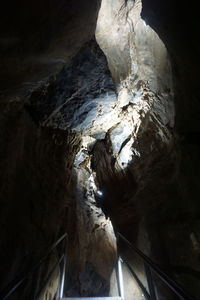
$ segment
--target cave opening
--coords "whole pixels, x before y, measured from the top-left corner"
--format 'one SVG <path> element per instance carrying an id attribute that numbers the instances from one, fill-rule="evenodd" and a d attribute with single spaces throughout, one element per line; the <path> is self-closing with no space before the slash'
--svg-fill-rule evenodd
<path id="1" fill-rule="evenodd" d="M 122 233 L 126 238 L 178 282 L 193 296 L 199 297 L 200 213 L 198 200 L 199 190 L 199 150 L 197 118 L 199 107 L 194 93 L 192 106 L 186 103 L 192 87 L 196 91 L 194 82 L 184 68 L 181 63 L 189 65 L 186 55 L 187 49 L 181 53 L 179 45 L 175 43 L 173 34 L 170 26 L 166 26 L 165 19 L 161 20 L 154 6 L 157 1 L 153 1 L 152 8 L 142 0 L 69 1 L 57 5 L 53 1 L 46 7 L 46 0 L 37 7 L 23 3 L 16 7 L 17 15 L 9 14 L 10 24 L 0 39 L 2 50 L 2 76 L 0 80 L 3 85 L 1 96 L 2 112 L 0 116 L 2 142 L 1 183 L 1 286 L 3 290 L 17 278 L 27 273 L 37 262 L 46 251 L 63 233 L 67 233 L 67 269 L 64 290 L 65 297 L 100 297 L 117 296 L 115 266 L 119 252 L 132 266 L 148 291 L 148 286 L 143 262 L 132 254 L 122 241 L 118 243 L 118 232 Z M 40 299 L 49 300 L 58 298 L 60 268 L 55 269 L 51 280 L 47 280 L 51 267 L 60 259 L 56 249 L 37 273 L 34 273 L 10 299 Z M 145 296 L 123 264 L 126 300 L 143 300 Z M 155 276 L 156 295 L 158 299 L 177 299 Z M 189 119 L 193 119 L 188 129 L 185 124 Z M 163 11 L 157 2 L 158 13 Z M 27 23 L 28 37 L 23 23 Z M 168 14 L 172 17 L 170 4 Z M 173 38 L 168 40 L 170 33 Z M 56 26 L 52 25 L 53 18 Z"/>

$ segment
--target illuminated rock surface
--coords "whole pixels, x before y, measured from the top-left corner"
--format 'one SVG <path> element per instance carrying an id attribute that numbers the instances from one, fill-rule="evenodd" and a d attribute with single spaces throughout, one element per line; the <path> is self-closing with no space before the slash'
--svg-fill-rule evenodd
<path id="1" fill-rule="evenodd" d="M 0 116 L 1 134 L 1 229 L 1 287 L 5 286 L 20 271 L 26 271 L 43 253 L 46 248 L 66 230 L 69 234 L 69 271 L 65 293 L 69 296 L 99 296 L 108 295 L 110 278 L 116 257 L 116 242 L 112 226 L 123 233 L 164 268 L 198 298 L 199 258 L 200 251 L 199 220 L 199 108 L 199 84 L 198 80 L 199 58 L 198 44 L 195 39 L 198 35 L 196 20 L 180 2 L 179 10 L 174 10 L 174 0 L 161 5 L 159 0 L 146 1 L 102 0 L 97 20 L 100 1 L 61 1 L 60 5 L 53 1 L 32 4 L 24 1 L 18 6 L 14 4 L 11 11 L 6 4 L 2 11 L 0 38 L 1 56 L 1 112 Z M 31 280 L 25 290 L 12 299 L 28 299 L 33 285 Z M 141 267 L 122 246 L 123 251 L 140 273 Z M 50 259 L 50 265 L 55 262 L 55 256 Z M 164 291 L 168 300 L 172 297 Z M 158 284 L 158 289 L 162 294 L 162 288 Z M 42 275 L 46 272 L 45 266 Z"/>

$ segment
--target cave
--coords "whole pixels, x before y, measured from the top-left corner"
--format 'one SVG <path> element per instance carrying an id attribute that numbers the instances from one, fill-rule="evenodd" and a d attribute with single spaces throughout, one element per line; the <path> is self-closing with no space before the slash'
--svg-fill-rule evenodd
<path id="1" fill-rule="evenodd" d="M 27 300 L 58 300 L 61 287 L 65 298 L 117 297 L 116 268 L 119 263 L 123 274 L 124 300 L 163 299 L 199 299 L 200 265 L 200 174 L 199 148 L 200 144 L 200 129 L 199 118 L 200 112 L 199 57 L 200 53 L 198 11 L 195 1 L 186 4 L 179 0 L 160 1 L 156 0 L 53 0 L 4 2 L 0 6 L 0 51 L 1 55 L 0 72 L 0 167 L 0 299 Z M 158 268 L 186 292 L 186 296 L 179 297 L 153 271 L 149 273 L 153 279 L 154 299 L 143 294 L 147 290 L 151 296 L 151 287 L 148 283 L 146 264 L 131 248 L 137 249 Z M 127 266 L 131 266 L 144 287 L 144 292 L 131 275 Z"/>

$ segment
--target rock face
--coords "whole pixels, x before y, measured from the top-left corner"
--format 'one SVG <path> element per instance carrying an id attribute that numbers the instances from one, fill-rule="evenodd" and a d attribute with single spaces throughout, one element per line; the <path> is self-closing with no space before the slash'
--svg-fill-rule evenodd
<path id="1" fill-rule="evenodd" d="M 76 216 L 75 229 L 74 233 L 70 232 L 72 247 L 69 248 L 69 258 L 70 256 L 68 277 L 66 283 L 65 294 L 69 296 L 102 296 L 109 295 L 110 285 L 110 279 L 116 259 L 116 241 L 112 225 L 109 219 L 107 220 L 101 210 L 97 205 L 95 197 L 95 185 L 92 173 L 87 166 L 82 163 L 77 165 L 74 170 L 76 175 L 74 179 L 75 189 L 74 198 L 71 200 L 75 201 L 75 210 Z"/>
<path id="2" fill-rule="evenodd" d="M 83 44 L 89 40 L 93 36 L 96 24 L 97 15 L 100 4 L 100 0 L 90 1 L 79 0 L 75 1 L 69 0 L 67 1 L 63 0 L 58 3 L 54 0 L 50 2 L 46 1 L 23 1 L 19 2 L 15 1 L 11 4 L 4 2 L 2 5 L 0 19 L 0 42 L 1 64 L 1 73 L 0 82 L 2 95 L 26 95 L 37 87 L 42 85 L 48 79 L 50 75 L 54 75 L 61 70 L 65 63 L 67 63 Z"/>
<path id="3" fill-rule="evenodd" d="M 190 89 L 197 91 L 197 80 L 188 79 L 188 88 L 186 77 L 192 77 L 190 68 L 184 76 L 185 68 L 181 65 L 189 52 L 188 46 L 179 57 L 180 47 L 177 42 L 173 42 L 174 34 L 178 37 L 178 28 L 173 34 L 171 24 L 169 29 L 159 1 L 154 1 L 150 4 L 143 0 L 102 0 L 97 22 L 95 38 L 93 37 L 100 1 L 61 1 L 58 5 L 55 1 L 31 4 L 23 2 L 8 14 L 10 24 L 0 36 L 2 60 L 2 82 L 0 119 L 1 127 L 1 229 L 1 284 L 3 289 L 15 276 L 17 272 L 25 272 L 64 231 L 69 233 L 68 255 L 69 263 L 65 292 L 66 296 L 105 296 L 109 294 L 110 277 L 116 261 L 116 240 L 114 231 L 120 231 L 184 285 L 198 298 L 199 254 L 199 224 L 198 183 L 199 139 L 197 120 L 193 120 L 188 127 L 184 121 L 191 118 L 194 107 L 187 103 Z M 24 290 L 15 295 L 15 299 L 29 299 L 31 290 L 35 292 L 34 278 Z M 53 297 L 57 284 L 57 275 L 54 281 L 54 289 L 49 289 L 44 297 Z M 166 16 L 170 18 L 171 1 L 165 4 Z M 48 262 L 49 267 L 57 260 L 55 252 Z M 122 248 L 130 263 L 134 259 Z M 171 56 L 157 34 L 163 37 Z M 158 293 L 163 294 L 162 286 L 157 282 Z M 6 17 L 2 16 L 1 22 L 5 23 Z M 6 5 L 3 13 L 9 12 Z M 172 296 L 164 292 L 169 300 Z M 29 14 L 23 13 L 29 7 Z M 194 115 L 198 115 L 199 105 Z M 183 108 L 180 103 L 183 95 Z M 157 17 L 155 22 L 152 13 Z"/>
<path id="4" fill-rule="evenodd" d="M 113 209 L 120 210 L 119 206 L 126 206 L 126 213 L 122 214 L 129 223 L 129 219 L 138 223 L 137 217 L 133 218 L 131 211 L 139 209 L 133 206 L 141 205 L 145 211 L 141 212 L 140 218 L 144 217 L 147 210 L 145 204 L 141 204 L 144 192 L 146 189 L 152 192 L 148 196 L 147 205 L 151 206 L 153 200 L 155 206 L 158 189 L 151 183 L 155 182 L 159 186 L 158 180 L 165 181 L 166 184 L 170 182 L 173 176 L 175 168 L 173 162 L 175 155 L 173 127 L 174 127 L 174 96 L 172 78 L 172 71 L 169 57 L 165 46 L 156 34 L 140 17 L 141 5 L 141 1 L 136 1 L 134 4 L 129 0 L 126 5 L 123 1 L 116 1 L 114 6 L 109 2 L 103 1 L 99 14 L 96 33 L 97 40 L 107 57 L 109 66 L 117 86 L 118 101 L 115 110 L 119 118 L 110 128 L 104 142 L 104 151 L 110 158 L 111 162 L 108 167 L 108 161 L 104 166 L 104 172 L 106 173 L 105 167 L 112 169 L 114 173 L 114 181 L 124 182 L 122 191 L 114 193 L 115 203 L 117 193 L 119 196 L 118 204 Z M 107 187 L 110 190 L 108 198 L 105 202 L 114 203 L 113 196 L 113 185 L 110 181 L 112 176 L 109 173 Z M 98 175 L 102 166 L 98 167 L 99 161 L 95 167 Z M 98 179 L 102 186 L 105 179 L 102 175 L 102 177 Z M 170 169 L 169 173 L 163 172 L 163 168 Z M 121 216 L 118 222 L 122 222 L 123 217 Z M 128 226 L 124 225 L 128 231 Z M 130 225 L 130 230 L 134 227 Z M 103 151 L 97 149 L 94 151 Z"/>
<path id="5" fill-rule="evenodd" d="M 68 255 L 70 276 L 67 278 L 65 294 L 72 296 L 83 296 L 108 295 L 110 278 L 116 259 L 116 242 L 111 223 L 105 217 L 100 208 L 95 205 L 95 198 L 91 180 L 91 172 L 82 164 L 78 160 L 81 138 L 83 128 L 92 129 L 92 117 L 100 115 L 99 111 L 103 103 L 111 97 L 110 103 L 112 104 L 116 101 L 114 85 L 107 67 L 106 61 L 99 48 L 92 41 L 89 46 L 84 47 L 80 52 L 63 70 L 57 77 L 51 79 L 44 85 L 36 89 L 25 98 L 18 97 L 2 105 L 3 110 L 1 118 L 2 126 L 2 138 L 5 146 L 2 150 L 1 197 L 2 195 L 1 238 L 2 278 L 1 283 L 3 288 L 15 278 L 18 269 L 21 275 L 38 260 L 45 252 L 48 246 L 66 230 L 69 235 Z M 16 299 L 26 299 L 30 297 L 30 292 L 38 294 L 33 279 L 26 288 L 15 294 Z M 51 267 L 55 262 L 55 253 L 48 262 Z M 53 297 L 53 291 L 49 289 L 47 293 L 48 297 Z M 80 92 L 78 87 L 82 84 L 85 79 L 85 83 Z M 45 279 L 41 278 L 38 288 Z M 72 165 L 75 159 L 76 168 Z M 71 104 L 66 107 L 65 102 Z M 98 99 L 103 99 L 99 104 Z M 88 71 L 89 77 L 85 76 Z M 83 122 L 79 125 L 78 120 Z M 8 260 L 4 261 L 6 255 Z M 43 271 L 46 271 L 46 264 Z"/>
<path id="6" fill-rule="evenodd" d="M 38 127 L 33 121 L 20 102 L 13 101 L 3 106 L 1 113 L 1 137 L 2 141 L 1 154 L 1 226 L 0 230 L 1 240 L 1 288 L 5 286 L 16 277 L 16 273 L 22 275 L 40 259 L 44 254 L 47 248 L 61 235 L 66 211 L 69 206 L 69 201 L 67 200 L 68 190 L 68 186 L 71 176 L 71 171 L 74 155 L 74 149 L 78 149 L 80 141 L 79 137 L 64 131 Z M 24 297 L 21 290 L 16 295 L 16 299 L 26 299 L 30 297 L 30 285 L 28 291 L 24 290 Z"/>
<path id="7" fill-rule="evenodd" d="M 89 149 L 88 147 L 93 145 L 97 137 L 104 138 L 108 127 L 108 122 L 112 108 L 115 104 L 116 100 L 115 88 L 107 66 L 105 57 L 95 42 L 93 40 L 81 50 L 63 70 L 54 81 L 50 83 L 39 102 L 37 97 L 38 92 L 32 94 L 26 104 L 26 108 L 38 124 L 44 128 L 51 128 L 64 131 L 69 131 L 78 136 L 82 135 L 82 145 L 80 151 L 74 150 L 77 154 L 75 159 L 72 180 L 70 187 L 73 191 L 70 197 L 70 201 L 73 209 L 68 213 L 68 217 L 71 221 L 66 226 L 70 237 L 69 258 L 69 277 L 67 281 L 65 295 L 74 296 L 99 296 L 108 295 L 109 291 L 109 281 L 116 258 L 116 245 L 114 233 L 110 221 L 106 219 L 100 208 L 97 207 L 94 193 L 96 190 L 92 171 L 89 165 L 90 161 Z"/>
<path id="8" fill-rule="evenodd" d="M 199 172 L 199 164 L 198 159 L 194 160 L 198 146 L 198 134 L 188 134 L 184 144 L 189 144 L 194 146 L 181 147 L 177 146 L 178 139 L 173 128 L 175 123 L 174 100 L 178 101 L 176 105 L 177 111 L 176 126 L 179 130 L 185 126 L 182 115 L 183 107 L 178 110 L 181 105 L 187 102 L 182 90 L 186 79 L 176 55 L 181 48 L 172 46 L 171 50 L 173 69 L 170 65 L 170 61 L 165 47 L 156 34 L 140 17 L 141 1 L 115 1 L 103 1 L 99 14 L 96 33 L 97 41 L 107 57 L 109 66 L 118 89 L 118 101 L 123 98 L 125 120 L 129 120 L 128 116 L 132 116 L 131 133 L 127 130 L 127 139 L 123 140 L 125 125 L 121 124 L 109 131 L 106 140 L 96 145 L 95 154 L 98 158 L 95 167 L 98 180 L 105 191 L 104 209 L 112 215 L 114 226 L 126 233 L 130 240 L 137 242 L 140 247 L 160 263 L 168 264 L 168 272 L 174 273 L 177 279 L 183 284 L 190 281 L 190 292 L 198 297 L 197 279 L 191 274 L 199 271 L 199 263 L 198 252 L 191 242 L 191 233 L 195 235 L 195 245 L 199 239 L 197 231 L 199 224 L 198 218 L 199 206 L 196 202 L 196 198 L 199 193 L 198 186 L 194 186 L 195 192 L 188 193 L 188 169 L 192 164 L 196 172 L 193 179 L 195 183 Z M 188 84 L 197 90 L 196 79 Z M 167 29 L 160 27 L 159 33 L 163 36 Z M 166 33 L 167 47 L 172 42 Z M 163 14 L 161 8 L 158 4 L 158 16 Z M 177 76 L 176 69 L 180 70 L 181 78 Z M 190 155 L 192 162 L 196 161 L 197 165 L 188 162 Z M 149 5 L 143 8 L 143 17 L 144 15 Z M 171 247 L 172 243 L 176 245 L 176 252 Z M 193 127 L 197 117 L 188 127 Z M 157 27 L 150 17 L 149 22 Z M 190 105 L 188 113 L 190 114 L 193 110 Z M 154 0 L 152 10 L 157 7 Z M 182 243 L 184 250 L 177 245 Z M 186 84 L 187 95 L 190 93 Z M 180 159 L 182 150 L 184 158 Z M 184 50 L 181 57 L 185 57 Z M 184 100 L 180 103 L 182 95 Z M 192 260 L 187 258 L 191 256 L 192 252 Z M 191 154 L 187 153 L 190 148 Z M 175 72 L 172 77 L 172 70 Z M 123 161 L 126 156 L 127 161 Z"/>
<path id="9" fill-rule="evenodd" d="M 22 275 L 37 262 L 51 244 L 65 231 L 70 231 L 73 235 L 76 217 L 76 210 L 70 197 L 73 188 L 70 184 L 72 176 L 72 165 L 76 154 L 79 150 L 80 142 L 80 134 L 65 130 L 41 126 L 40 121 L 49 111 L 53 112 L 51 105 L 41 108 L 41 103 L 45 98 L 47 91 L 49 99 L 51 94 L 48 88 L 54 80 L 54 76 L 59 73 L 62 68 L 93 35 L 100 1 L 63 1 L 58 4 L 56 1 L 31 2 L 22 1 L 11 5 L 4 3 L 1 10 L 0 42 L 1 60 L 1 96 L 0 100 L 1 110 L 0 118 L 1 126 L 1 226 L 0 230 L 1 242 L 1 289 L 16 277 L 16 274 Z M 109 289 L 109 282 L 108 277 L 115 260 L 115 238 L 110 233 L 110 239 L 107 238 L 109 262 L 108 273 L 99 269 L 99 276 L 95 269 L 98 263 L 93 267 L 94 259 L 87 262 L 88 274 L 93 274 L 93 278 L 97 277 L 95 292 L 107 293 Z M 35 281 L 33 277 L 28 286 L 14 295 L 15 299 L 30 299 L 33 293 L 37 293 Z M 71 249 L 76 245 L 78 256 L 81 248 L 74 242 L 79 240 L 74 233 Z M 83 260 L 77 268 L 76 277 L 81 267 L 84 275 Z M 50 266 L 55 263 L 55 255 L 52 256 L 48 262 Z M 93 242 L 96 246 L 102 243 L 103 238 L 98 237 L 98 242 Z M 91 284 L 88 283 L 87 294 L 92 293 Z M 43 276 L 48 272 L 45 264 Z M 40 106 L 41 112 L 37 110 L 35 106 Z M 91 221 L 91 230 L 95 226 Z M 81 294 L 87 291 L 77 291 Z M 108 221 L 108 229 L 111 231 Z M 99 265 L 103 263 L 99 260 Z"/>

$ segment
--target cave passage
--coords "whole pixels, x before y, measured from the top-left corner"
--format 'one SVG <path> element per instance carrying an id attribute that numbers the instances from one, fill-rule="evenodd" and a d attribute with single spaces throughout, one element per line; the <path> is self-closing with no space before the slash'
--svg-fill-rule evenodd
<path id="1" fill-rule="evenodd" d="M 0 81 L 3 87 L 0 97 L 2 110 L 0 115 L 1 135 L 1 207 L 0 228 L 1 264 L 0 281 L 2 290 L 17 277 L 25 274 L 45 254 L 47 249 L 64 233 L 68 234 L 66 253 L 67 269 L 64 287 L 64 297 L 117 297 L 117 291 L 115 267 L 119 252 L 134 269 L 138 277 L 148 289 L 143 260 L 133 255 L 123 242 L 117 243 L 117 231 L 121 233 L 197 299 L 199 295 L 200 258 L 199 185 L 199 129 L 197 125 L 198 107 L 196 99 L 190 92 L 195 85 L 185 67 L 187 49 L 182 53 L 173 33 L 171 45 L 169 38 L 171 29 L 159 15 L 162 9 L 154 10 L 154 6 L 157 1 L 153 1 L 151 10 L 144 0 L 133 0 L 71 1 L 52 2 L 29 6 L 25 1 L 15 7 L 16 13 L 9 13 L 9 25 L 4 34 L 0 31 L 0 42 L 2 58 L 2 73 Z M 56 267 L 51 280 L 47 280 L 51 267 L 59 261 L 59 251 L 55 250 L 39 271 L 38 276 L 33 275 L 10 299 L 54 300 L 59 286 L 60 269 Z M 128 267 L 122 265 L 125 284 L 125 300 L 144 300 L 144 295 L 130 275 Z M 153 274 L 158 298 L 175 299 L 171 292 Z M 39 298 L 38 294 L 44 281 L 47 283 Z M 169 4 L 170 18 L 173 11 Z M 1 19 L 6 23 L 6 15 Z"/>

